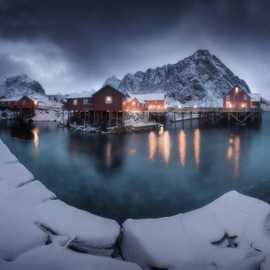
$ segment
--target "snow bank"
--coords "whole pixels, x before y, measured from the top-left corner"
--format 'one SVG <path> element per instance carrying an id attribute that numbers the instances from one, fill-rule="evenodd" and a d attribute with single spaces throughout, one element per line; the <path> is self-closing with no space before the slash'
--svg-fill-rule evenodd
<path id="1" fill-rule="evenodd" d="M 65 248 L 52 244 L 50 245 L 41 247 L 28 252 L 19 258 L 15 261 L 10 263 L 3 263 L 1 269 L 4 270 L 69 270 L 73 270 L 77 269 L 82 270 L 139 270 L 140 268 L 134 264 L 108 258 L 104 257 L 81 254 L 73 252 Z"/>
<path id="2" fill-rule="evenodd" d="M 147 269 L 154 267 L 170 269 L 206 269 L 212 265 L 216 265 L 218 269 L 224 269 L 234 262 L 246 264 L 245 255 L 256 248 L 266 254 L 270 249 L 270 238 L 266 228 L 269 224 L 267 218 L 270 212 L 270 206 L 263 202 L 240 194 L 236 192 L 229 192 L 212 203 L 200 209 L 188 213 L 162 219 L 128 220 L 123 224 L 123 239 L 122 250 L 125 258 L 138 264 Z"/>
<path id="3" fill-rule="evenodd" d="M 59 200 L 53 200 L 40 205 L 35 209 L 36 213 L 36 221 L 52 231 L 56 234 L 67 236 L 73 240 L 71 244 L 77 249 L 81 249 L 84 251 L 101 252 L 97 249 L 107 250 L 107 253 L 112 253 L 114 244 L 116 241 L 120 232 L 120 228 L 116 221 L 99 217 L 89 213 L 70 206 Z"/>

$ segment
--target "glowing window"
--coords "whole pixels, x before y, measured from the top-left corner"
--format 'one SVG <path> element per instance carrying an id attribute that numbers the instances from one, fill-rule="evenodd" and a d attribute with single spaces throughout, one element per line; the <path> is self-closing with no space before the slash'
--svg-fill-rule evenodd
<path id="1" fill-rule="evenodd" d="M 106 96 L 105 99 L 105 104 L 112 104 L 112 97 L 110 96 Z"/>
<path id="2" fill-rule="evenodd" d="M 235 89 L 236 95 L 239 91 L 239 87 L 236 87 Z"/>
<path id="3" fill-rule="evenodd" d="M 76 106 L 78 105 L 78 100 L 76 99 L 73 100 L 73 105 Z"/>

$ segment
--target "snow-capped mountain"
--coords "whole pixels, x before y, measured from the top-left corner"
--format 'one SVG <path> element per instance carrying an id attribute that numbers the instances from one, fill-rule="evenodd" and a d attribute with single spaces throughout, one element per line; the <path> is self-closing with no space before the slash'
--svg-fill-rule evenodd
<path id="1" fill-rule="evenodd" d="M 167 97 L 178 101 L 182 103 L 190 103 L 194 102 L 214 105 L 217 100 L 222 98 L 234 85 L 238 85 L 243 89 L 250 93 L 248 85 L 238 77 L 215 56 L 211 54 L 208 50 L 199 50 L 193 54 L 193 55 L 182 60 L 175 64 L 171 64 L 156 68 L 147 70 L 144 72 L 140 71 L 133 74 L 126 74 L 122 80 L 120 80 L 115 77 L 110 78 L 104 83 L 110 85 L 122 91 L 134 94 L 143 93 L 165 92 Z"/>
<path id="2" fill-rule="evenodd" d="M 29 78 L 25 73 L 21 75 L 9 77 L 0 82 L 0 96 L 10 97 L 21 96 L 27 95 L 28 96 L 35 94 L 38 94 L 45 95 L 45 91 L 41 84 L 38 82 Z"/>

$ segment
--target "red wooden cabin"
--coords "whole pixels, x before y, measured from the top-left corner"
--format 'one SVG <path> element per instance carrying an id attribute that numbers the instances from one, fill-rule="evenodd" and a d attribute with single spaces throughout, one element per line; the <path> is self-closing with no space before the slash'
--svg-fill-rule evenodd
<path id="1" fill-rule="evenodd" d="M 23 96 L 23 97 L 17 100 L 10 103 L 10 109 L 19 111 L 24 110 L 30 110 L 34 111 L 37 107 L 38 106 L 38 102 L 31 98 L 27 96 Z"/>
<path id="2" fill-rule="evenodd" d="M 92 110 L 92 98 L 87 96 L 85 97 L 75 97 L 75 96 L 67 99 L 66 103 L 64 104 L 64 108 L 69 111 L 80 112 L 86 112 Z"/>
<path id="3" fill-rule="evenodd" d="M 123 103 L 123 110 L 126 112 L 136 112 L 134 113 L 143 112 L 145 110 L 145 106 L 144 103 L 140 102 L 137 97 L 130 97 L 132 98 L 127 98 Z"/>
<path id="4" fill-rule="evenodd" d="M 92 102 L 93 106 L 92 108 L 94 115 L 94 122 L 97 123 L 101 124 L 114 125 L 118 123 L 123 121 L 123 105 L 126 98 L 126 95 L 110 86 L 105 86 L 93 94 L 92 98 Z"/>
<path id="5" fill-rule="evenodd" d="M 224 96 L 223 100 L 223 104 L 224 108 L 229 109 L 235 109 L 240 110 L 249 109 L 252 107 L 251 104 L 251 99 L 248 93 L 240 88 L 239 86 L 235 86 Z"/>

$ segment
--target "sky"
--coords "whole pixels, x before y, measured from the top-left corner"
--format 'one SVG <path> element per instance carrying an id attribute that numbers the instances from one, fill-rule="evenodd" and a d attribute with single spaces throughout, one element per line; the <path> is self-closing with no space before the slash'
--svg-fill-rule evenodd
<path id="1" fill-rule="evenodd" d="M 218 57 L 236 74 L 248 83 L 252 91 L 261 93 L 266 97 L 270 99 L 270 0 L 176 0 L 164 1 L 154 0 L 140 1 L 116 0 L 112 1 L 106 0 L 71 1 L 67 0 L 0 0 L 0 78 L 18 74 L 25 73 L 37 80 L 43 85 L 47 93 L 67 93 L 91 90 L 100 88 L 106 79 L 114 75 L 121 78 L 127 73 L 133 73 L 137 71 L 170 63 L 174 63 L 192 54 L 198 49 L 207 49 Z"/>

